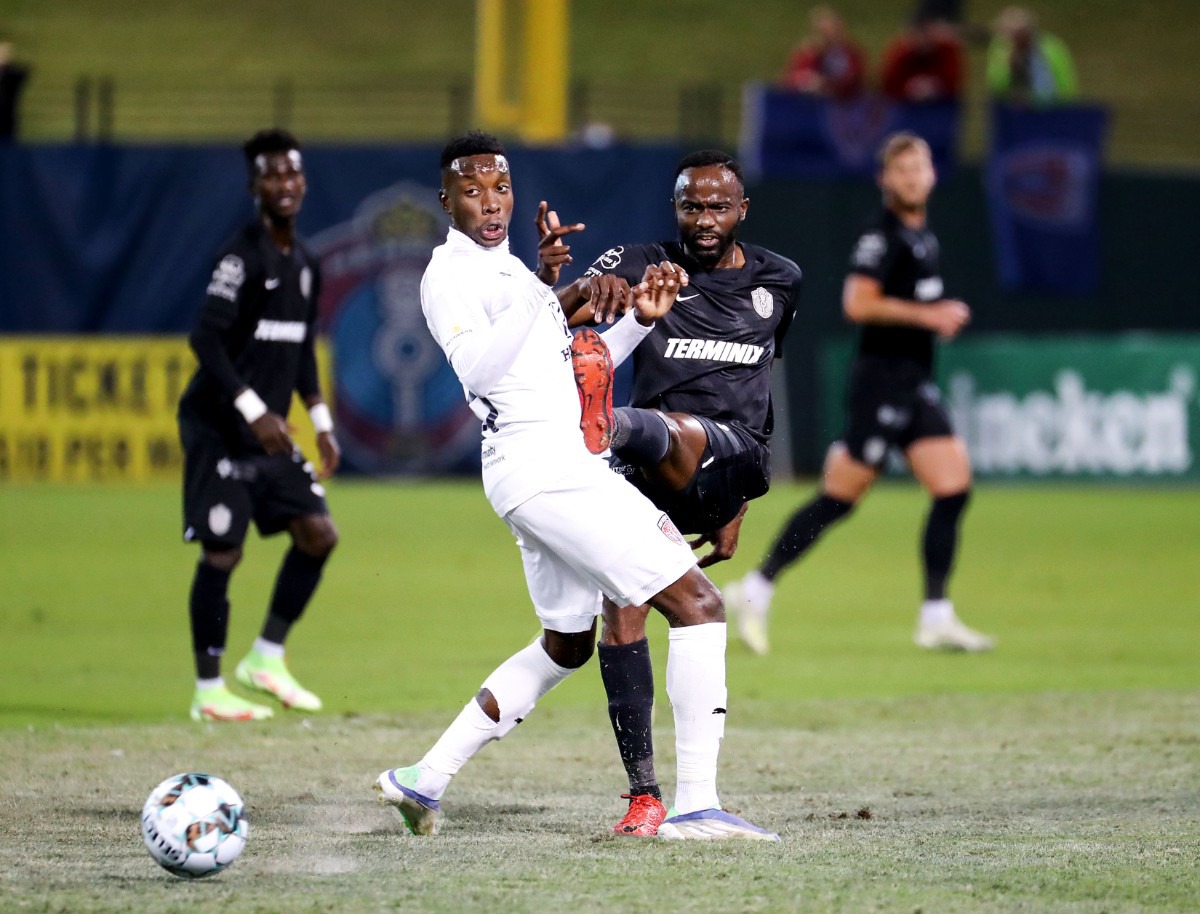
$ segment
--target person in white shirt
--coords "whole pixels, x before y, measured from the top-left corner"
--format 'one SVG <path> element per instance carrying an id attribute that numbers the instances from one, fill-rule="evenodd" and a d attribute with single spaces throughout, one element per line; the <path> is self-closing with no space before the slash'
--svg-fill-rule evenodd
<path id="1" fill-rule="evenodd" d="M 623 605 L 651 604 L 670 624 L 666 683 L 676 725 L 677 777 L 675 805 L 657 833 L 663 838 L 778 840 L 778 836 L 722 810 L 716 787 L 717 759 L 726 716 L 725 654 L 726 626 L 721 594 L 698 567 L 692 553 L 670 519 L 585 447 L 580 431 L 581 410 L 572 367 L 572 335 L 553 287 L 560 266 L 571 261 L 562 237 L 585 227 L 581 224 L 563 226 L 543 202 L 539 210 L 541 264 L 536 275 L 508 250 L 508 228 L 514 206 L 511 176 L 503 145 L 492 135 L 475 132 L 451 140 L 441 152 L 441 203 L 452 219 L 446 242 L 435 249 L 421 284 L 422 308 L 432 333 L 462 383 L 469 405 L 482 421 L 482 471 L 485 494 L 518 541 L 532 603 L 544 630 L 541 637 L 500 664 L 418 764 L 384 771 L 375 782 L 381 801 L 396 807 L 413 835 L 435 835 L 440 825 L 440 800 L 455 773 L 488 743 L 504 736 L 528 715 L 538 700 L 592 656 L 603 596 Z M 647 267 L 643 281 L 633 289 L 633 306 L 605 336 L 614 363 L 624 359 L 672 304 L 688 277 L 681 268 L 667 262 Z"/>

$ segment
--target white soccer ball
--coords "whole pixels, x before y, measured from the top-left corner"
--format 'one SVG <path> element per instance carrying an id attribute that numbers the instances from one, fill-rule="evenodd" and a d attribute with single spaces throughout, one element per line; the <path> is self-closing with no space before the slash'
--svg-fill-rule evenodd
<path id="1" fill-rule="evenodd" d="M 144 805 L 142 816 L 142 834 L 147 847 L 154 860 L 174 875 L 191 879 L 209 876 L 226 868 L 236 860 L 244 849 L 249 827 L 242 798 L 228 783 L 217 777 L 200 773 L 179 773 L 165 780 L 154 789 Z"/>

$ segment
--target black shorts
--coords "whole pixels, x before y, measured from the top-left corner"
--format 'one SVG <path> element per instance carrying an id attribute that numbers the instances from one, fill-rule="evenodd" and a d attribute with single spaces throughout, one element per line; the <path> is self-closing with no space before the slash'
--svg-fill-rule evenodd
<path id="1" fill-rule="evenodd" d="M 847 423 L 842 439 L 853 459 L 876 468 L 882 467 L 889 451 L 894 448 L 903 451 L 919 439 L 954 435 L 953 427 L 936 384 L 914 366 L 903 363 L 895 365 L 883 360 L 859 358 L 852 367 L 847 392 Z"/>
<path id="2" fill-rule="evenodd" d="M 294 517 L 328 513 L 323 487 L 317 479 L 314 468 L 297 449 L 290 455 L 232 455 L 218 436 L 185 423 L 180 427 L 184 451 L 184 540 L 218 544 L 232 548 L 242 545 L 252 519 L 261 535 L 268 536 L 285 530 Z"/>
<path id="3" fill-rule="evenodd" d="M 733 520 L 746 502 L 767 493 L 770 480 L 770 453 L 768 448 L 737 423 L 728 423 L 697 416 L 696 420 L 705 428 L 708 442 L 697 474 L 685 490 L 678 491 L 652 484 L 639 472 L 615 460 L 611 461 L 615 471 L 623 474 L 658 507 L 667 514 L 684 534 L 701 534 L 713 532 Z"/>

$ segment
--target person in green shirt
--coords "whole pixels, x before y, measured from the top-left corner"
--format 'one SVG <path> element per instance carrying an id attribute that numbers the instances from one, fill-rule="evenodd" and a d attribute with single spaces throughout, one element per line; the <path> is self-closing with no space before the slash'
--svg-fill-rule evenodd
<path id="1" fill-rule="evenodd" d="M 1047 105 L 1068 102 L 1078 97 L 1078 87 L 1074 64 L 1065 43 L 1055 36 L 1038 29 L 1036 18 L 1030 11 L 1019 7 L 1009 7 L 998 17 L 987 57 L 987 81 L 990 93 L 997 100 L 1016 104 Z"/>

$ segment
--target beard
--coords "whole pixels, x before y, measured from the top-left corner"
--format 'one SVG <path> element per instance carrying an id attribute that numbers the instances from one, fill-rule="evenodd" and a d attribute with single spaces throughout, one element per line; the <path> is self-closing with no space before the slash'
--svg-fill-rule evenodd
<path id="1" fill-rule="evenodd" d="M 683 247 L 690 257 L 702 266 L 712 268 L 723 259 L 734 245 L 736 238 L 736 232 L 731 232 L 727 234 L 711 231 L 691 233 L 683 239 Z M 716 239 L 716 245 L 707 247 L 699 246 L 695 240 L 698 235 L 710 236 Z"/>

